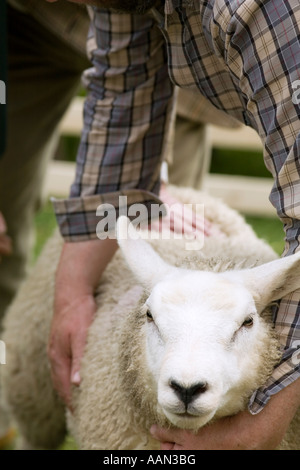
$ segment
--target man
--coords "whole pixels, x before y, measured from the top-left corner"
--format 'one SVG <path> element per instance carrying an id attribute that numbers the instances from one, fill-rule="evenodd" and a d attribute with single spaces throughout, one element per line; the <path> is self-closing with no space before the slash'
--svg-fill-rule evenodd
<path id="1" fill-rule="evenodd" d="M 95 227 L 99 220 L 95 215 L 98 204 L 111 201 L 117 207 L 119 193 L 127 195 L 129 203 L 142 202 L 148 205 L 157 200 L 161 159 L 172 108 L 173 84 L 191 89 L 208 97 L 213 104 L 238 120 L 255 128 L 264 142 L 266 166 L 272 171 L 275 180 L 271 198 L 286 229 L 286 255 L 298 249 L 299 206 L 297 196 L 299 141 L 299 111 L 292 101 L 292 83 L 299 78 L 299 32 L 300 6 L 291 1 L 283 2 L 272 0 L 261 2 L 246 0 L 240 2 L 219 0 L 210 2 L 175 0 L 158 1 L 105 0 L 95 2 L 95 7 L 89 9 L 91 20 L 88 48 L 93 67 L 85 72 L 84 78 L 89 92 L 85 107 L 85 123 L 78 155 L 77 174 L 69 199 L 54 202 L 58 222 L 66 241 L 57 273 L 55 307 L 49 349 L 54 385 L 70 407 L 70 377 L 73 384 L 80 384 L 80 361 L 88 328 L 95 312 L 93 293 L 100 277 L 117 248 L 114 239 L 97 240 Z M 151 430 L 165 449 L 273 449 L 281 439 L 299 404 L 299 364 L 294 364 L 292 359 L 299 336 L 299 292 L 280 302 L 276 323 L 284 348 L 283 360 L 264 389 L 257 392 L 250 402 L 250 411 L 220 421 L 195 435 L 185 431 Z"/>
<path id="2" fill-rule="evenodd" d="M 297 198 L 299 143 L 299 109 L 292 101 L 292 83 L 299 78 L 300 63 L 299 32 L 300 6 L 297 2 L 210 1 L 212 2 L 169 0 L 164 2 L 103 0 L 95 3 L 96 7 L 90 9 L 92 27 L 87 46 L 95 67 L 84 75 L 90 93 L 86 105 L 87 119 L 79 153 L 82 171 L 72 189 L 73 201 L 58 201 L 55 205 L 62 233 L 68 240 L 87 237 L 81 233 L 94 233 L 94 220 L 78 221 L 77 233 L 73 234 L 68 225 L 81 209 L 94 214 L 96 204 L 104 200 L 110 201 L 111 192 L 122 190 L 130 180 L 135 188 L 141 188 L 136 194 L 135 202 L 155 200 L 159 184 L 159 163 L 169 104 L 172 97 L 172 86 L 167 74 L 176 85 L 191 88 L 207 96 L 214 105 L 257 130 L 264 143 L 266 165 L 275 177 L 271 199 L 285 225 L 286 235 L 286 256 L 298 248 L 300 212 Z M 252 448 L 273 449 L 281 439 L 299 403 L 299 364 L 294 364 L 292 359 L 299 336 L 299 292 L 280 302 L 276 325 L 285 349 L 282 362 L 274 372 L 270 382 L 252 398 L 250 410 L 235 417 L 221 421 L 195 436 L 183 431 L 154 430 L 154 435 L 164 442 L 163 448 L 213 449 Z M 80 242 L 80 256 L 77 267 L 73 257 L 74 244 L 66 244 L 57 276 L 58 283 L 66 287 L 67 296 L 57 295 L 50 350 L 54 380 L 63 395 L 67 387 L 69 370 L 61 367 L 61 357 L 58 353 L 59 344 L 63 354 L 70 358 L 71 344 L 78 345 L 78 337 L 71 330 L 68 349 L 65 335 L 71 318 L 80 320 L 82 328 L 87 328 L 94 310 L 91 286 L 95 285 L 115 249 L 114 240 Z M 98 258 L 97 269 L 91 269 L 84 275 L 85 283 L 78 275 L 79 265 L 86 264 L 96 250 Z M 81 346 L 73 348 L 74 361 L 69 364 L 74 383 L 79 381 L 79 363 Z M 98 176 L 93 178 L 89 170 L 96 160 L 96 150 L 91 148 L 91 139 L 99 152 L 102 170 Z M 100 6 L 140 14 L 124 15 L 102 10 Z M 144 123 L 150 124 L 143 135 L 143 147 L 139 147 L 139 131 Z M 80 293 L 72 302 L 68 301 L 77 287 Z M 137 161 L 143 162 L 137 174 L 133 169 Z M 99 199 L 94 196 L 96 187 L 103 196 Z M 82 303 L 88 318 L 84 326 Z M 70 281 L 68 262 L 73 274 Z M 63 379 L 66 387 L 60 389 Z"/>
<path id="3" fill-rule="evenodd" d="M 49 159 L 53 156 L 59 137 L 56 127 L 78 89 L 82 72 L 91 66 L 86 54 L 86 39 L 89 26 L 89 17 L 85 6 L 80 6 L 66 1 L 51 5 L 43 0 L 7 0 L 7 4 L 2 2 L 0 20 L 1 44 L 7 30 L 8 73 L 6 78 L 5 61 L 0 60 L 0 78 L 7 87 L 7 106 L 1 106 L 0 135 L 0 340 L 2 318 L 26 273 L 30 261 L 33 221 L 36 210 L 41 206 L 44 176 Z M 237 122 L 212 106 L 203 98 L 195 100 L 195 95 L 188 91 L 179 95 L 176 123 L 175 150 L 169 180 L 188 186 L 200 187 L 210 161 L 210 150 L 206 136 L 206 123 L 210 122 L 224 126 L 236 126 Z M 0 404 L 0 446 L 7 429 L 8 421 Z M 177 158 L 185 151 L 194 156 L 188 163 Z M 172 140 L 168 139 L 165 153 L 170 162 Z M 7 118 L 7 135 L 5 140 L 4 113 Z M 5 6 L 7 6 L 7 29 L 5 20 Z"/>
<path id="4" fill-rule="evenodd" d="M 78 19 L 78 6 L 66 5 L 65 13 L 61 11 L 61 17 L 56 21 L 48 17 L 50 26 L 57 29 L 55 34 L 42 23 L 47 20 L 39 9 L 35 9 L 35 18 L 28 14 L 28 2 L 14 1 L 7 4 L 7 63 L 8 67 L 6 79 L 6 143 L 0 156 L 0 340 L 3 315 L 27 272 L 31 257 L 33 218 L 36 211 L 41 205 L 44 176 L 48 160 L 55 150 L 57 141 L 57 126 L 70 101 L 78 89 L 82 71 L 90 65 L 85 53 L 85 40 L 89 23 L 88 18 L 83 22 Z M 0 444 L 10 422 L 0 404 Z M 63 38 L 58 37 L 61 30 L 65 31 Z M 52 6 L 43 1 L 46 6 Z"/>

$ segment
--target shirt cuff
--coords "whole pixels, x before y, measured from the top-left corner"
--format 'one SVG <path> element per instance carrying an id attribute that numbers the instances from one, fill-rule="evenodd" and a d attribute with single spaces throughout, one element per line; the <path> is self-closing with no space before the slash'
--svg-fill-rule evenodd
<path id="1" fill-rule="evenodd" d="M 136 189 L 130 189 L 121 191 L 95 195 L 61 199 L 51 198 L 60 232 L 66 242 L 73 242 L 84 241 L 94 239 L 115 238 L 115 222 L 120 215 L 125 215 L 134 220 L 138 223 L 142 223 L 166 215 L 166 208 L 160 199 L 153 193 L 148 191 Z"/>
<path id="2" fill-rule="evenodd" d="M 284 354 L 283 359 L 278 367 L 274 369 L 272 376 L 263 387 L 254 392 L 251 397 L 248 406 L 249 412 L 254 415 L 259 413 L 265 406 L 273 395 L 279 392 L 296 380 L 300 378 L 300 352 L 299 347 L 289 348 Z"/>
<path id="3" fill-rule="evenodd" d="M 280 346 L 281 356 L 280 361 L 275 367 L 266 383 L 253 393 L 248 404 L 248 409 L 251 414 L 258 414 L 265 406 L 271 397 L 282 390 L 300 377 L 300 289 L 297 289 L 280 300 L 273 305 L 272 314 L 274 325 Z"/>

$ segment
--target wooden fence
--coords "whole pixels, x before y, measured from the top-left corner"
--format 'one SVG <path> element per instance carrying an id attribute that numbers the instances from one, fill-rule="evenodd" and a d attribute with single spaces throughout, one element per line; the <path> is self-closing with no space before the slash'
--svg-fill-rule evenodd
<path id="1" fill-rule="evenodd" d="M 269 216 L 276 215 L 273 207 L 269 201 L 269 195 L 272 185 L 272 179 L 267 178 L 247 177 L 227 175 L 209 174 L 205 177 L 204 185 L 204 189 L 210 194 L 220 198 L 225 201 L 228 205 L 246 214 Z M 262 145 L 260 139 L 256 133 L 251 129 L 247 127 L 232 130 L 211 126 L 209 128 L 209 136 L 212 148 L 222 148 L 247 150 L 262 150 Z M 46 183 L 46 191 L 48 195 L 54 195 L 58 197 L 65 197 L 74 178 L 75 164 L 73 163 L 57 161 L 52 161 L 49 166 Z M 60 131 L 61 135 L 79 136 L 82 128 L 82 116 L 83 98 L 75 97 L 60 124 Z"/>

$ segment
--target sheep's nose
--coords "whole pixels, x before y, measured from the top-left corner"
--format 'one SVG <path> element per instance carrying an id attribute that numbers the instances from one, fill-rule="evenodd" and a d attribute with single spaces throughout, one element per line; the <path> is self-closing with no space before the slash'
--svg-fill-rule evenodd
<path id="1" fill-rule="evenodd" d="M 203 393 L 207 390 L 207 383 L 205 382 L 199 382 L 187 387 L 182 385 L 176 381 L 172 380 L 170 383 L 171 388 L 175 391 L 176 394 L 185 405 L 187 407 L 190 402 L 199 395 Z"/>

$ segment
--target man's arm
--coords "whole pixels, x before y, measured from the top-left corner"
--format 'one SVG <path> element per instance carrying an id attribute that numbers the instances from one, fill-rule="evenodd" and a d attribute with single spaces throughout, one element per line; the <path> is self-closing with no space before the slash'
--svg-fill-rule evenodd
<path id="1" fill-rule="evenodd" d="M 229 19 L 231 34 L 226 46 L 226 55 L 228 64 L 235 81 L 239 69 L 239 86 L 246 102 L 245 115 L 249 123 L 258 130 L 264 146 L 264 160 L 275 181 L 270 195 L 270 200 L 283 224 L 285 235 L 285 248 L 283 257 L 299 251 L 300 243 L 299 167 L 300 153 L 300 106 L 293 101 L 293 83 L 299 76 L 300 65 L 299 36 L 300 6 L 289 0 L 283 3 L 270 0 L 262 3 L 244 2 Z M 300 377 L 299 363 L 294 364 L 293 355 L 300 337 L 300 290 L 280 300 L 273 317 L 282 347 L 283 354 L 281 363 L 276 367 L 270 379 L 252 398 L 250 404 L 250 412 L 257 413 L 265 406 L 269 398 Z"/>
<path id="2" fill-rule="evenodd" d="M 289 425 L 295 413 L 300 405 L 300 380 L 298 380 L 274 396 L 260 413 L 253 415 L 246 411 L 240 413 L 235 416 L 223 418 L 218 420 L 214 423 L 203 428 L 197 433 L 179 429 L 168 429 L 160 428 L 156 425 L 151 428 L 151 433 L 154 438 L 160 441 L 162 450 L 274 450 L 280 444 Z"/>
<path id="3" fill-rule="evenodd" d="M 65 242 L 56 276 L 55 309 L 49 341 L 49 355 L 54 385 L 65 402 L 71 407 L 71 382 L 77 385 L 80 381 L 79 370 L 88 330 L 95 313 L 94 291 L 103 272 L 116 250 L 116 241 L 112 239 L 98 240 L 96 230 L 101 218 L 96 215 L 97 208 L 102 204 L 109 204 L 113 209 L 114 218 L 118 216 L 119 196 L 127 196 L 128 206 L 134 203 L 142 203 L 150 205 L 152 201 L 160 202 L 158 198 L 160 167 L 164 143 L 164 136 L 169 124 L 173 89 L 168 77 L 164 41 L 151 18 L 144 16 L 119 15 L 95 8 L 90 8 L 91 18 L 91 27 L 88 43 L 89 54 L 93 66 L 83 74 L 88 92 L 84 113 L 84 126 L 77 158 L 76 178 L 71 190 L 70 199 L 53 201 L 59 226 Z"/>
<path id="4" fill-rule="evenodd" d="M 258 130 L 264 144 L 264 159 L 267 167 L 274 177 L 274 184 L 270 199 L 283 223 L 286 234 L 286 247 L 284 256 L 299 250 L 300 242 L 299 168 L 300 152 L 300 105 L 292 101 L 294 91 L 293 84 L 299 78 L 300 64 L 299 41 L 300 6 L 293 1 L 279 2 L 268 0 L 264 2 L 251 2 L 251 0 L 235 4 L 236 11 L 228 10 L 215 8 L 215 16 L 210 25 L 216 48 L 231 72 L 233 82 L 239 88 L 245 102 L 244 114 L 248 124 Z M 293 355 L 300 340 L 300 295 L 299 291 L 281 300 L 275 319 L 275 327 L 280 337 L 283 353 L 282 361 L 274 371 L 267 384 L 254 394 L 249 405 L 249 410 L 230 418 L 223 419 L 210 426 L 205 427 L 197 435 L 181 430 L 156 430 L 153 435 L 163 442 L 162 446 L 166 449 L 234 449 L 243 448 L 274 449 L 281 439 L 299 405 L 300 383 L 299 362 L 294 364 Z"/>
<path id="5" fill-rule="evenodd" d="M 96 227 L 100 220 L 100 216 L 96 216 L 97 207 L 102 204 L 111 204 L 119 214 L 119 196 L 126 196 L 128 206 L 137 203 L 149 204 L 160 201 L 157 197 L 160 184 L 160 168 L 165 147 L 165 138 L 171 123 L 174 89 L 169 79 L 164 39 L 152 18 L 146 15 L 132 15 L 111 13 L 110 11 L 93 8 L 91 12 L 91 26 L 87 49 L 93 66 L 84 72 L 83 80 L 88 92 L 84 107 L 84 126 L 77 155 L 76 176 L 68 199 L 55 201 L 54 205 L 61 232 L 66 241 L 76 241 L 97 238 Z"/>

